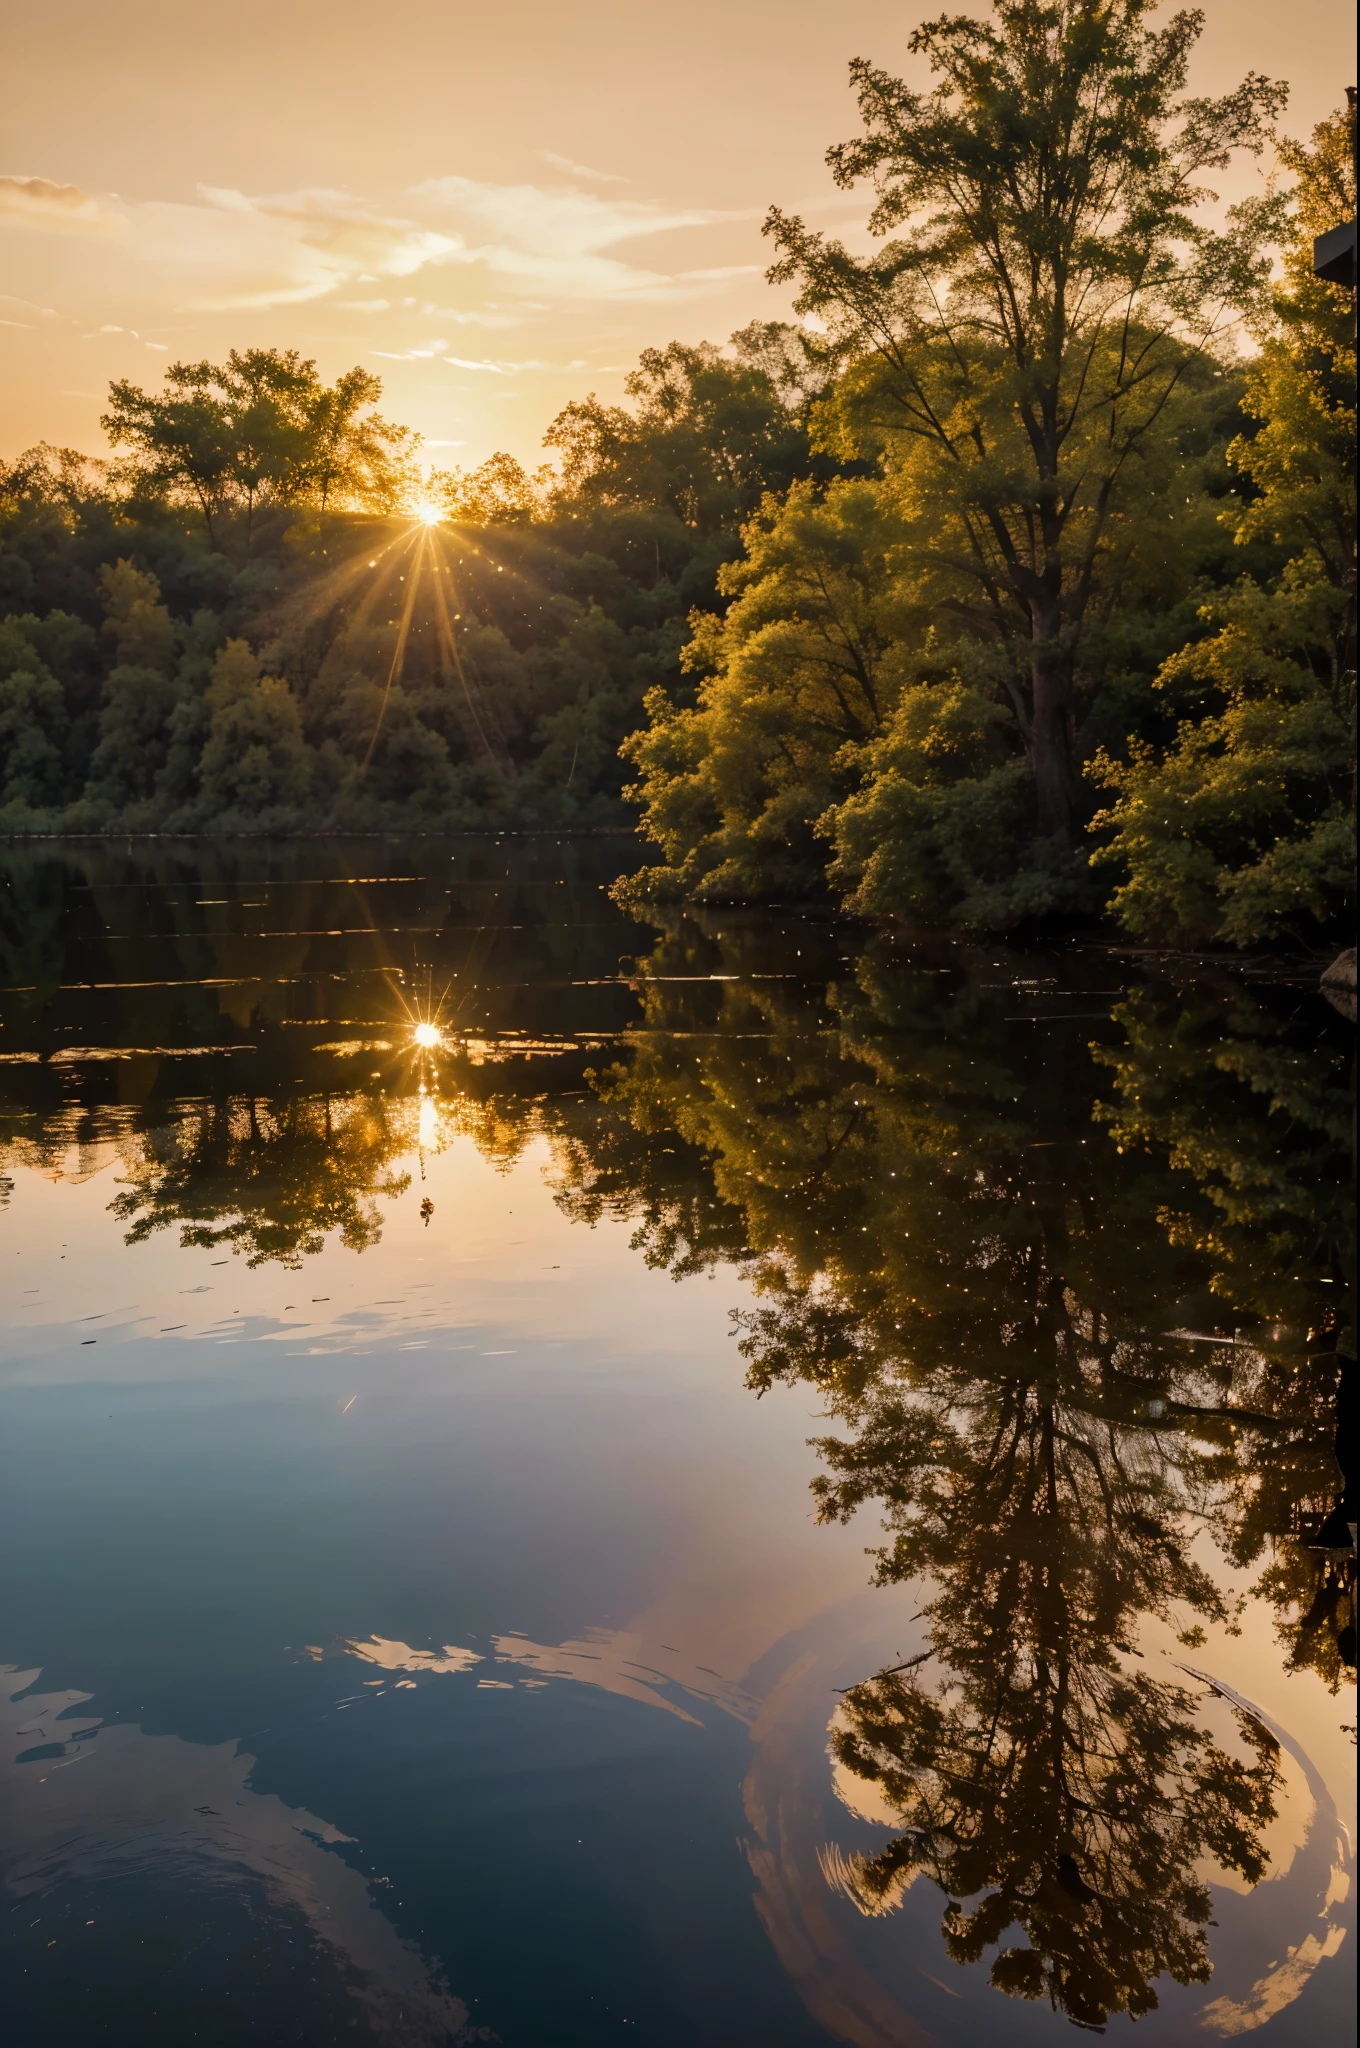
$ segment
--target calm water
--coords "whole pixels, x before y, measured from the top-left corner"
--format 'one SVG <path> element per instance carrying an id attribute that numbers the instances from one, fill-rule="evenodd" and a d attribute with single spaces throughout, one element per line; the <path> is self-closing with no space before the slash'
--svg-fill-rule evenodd
<path id="1" fill-rule="evenodd" d="M 464 840 L 216 848 L 48 846 L 0 852 L 0 1078 L 6 1182 L 0 1512 L 5 2039 L 16 2046 L 498 2042 L 510 2048 L 792 2048 L 1067 2041 L 1071 2021 L 1162 2045 L 1255 2035 L 1310 2047 L 1352 2039 L 1353 1568 L 1335 1539 L 1337 1359 L 1347 1353 L 1352 1032 L 1305 975 L 1073 947 L 891 946 L 807 917 L 704 914 L 659 930 L 624 919 L 604 894 L 630 843 Z"/>

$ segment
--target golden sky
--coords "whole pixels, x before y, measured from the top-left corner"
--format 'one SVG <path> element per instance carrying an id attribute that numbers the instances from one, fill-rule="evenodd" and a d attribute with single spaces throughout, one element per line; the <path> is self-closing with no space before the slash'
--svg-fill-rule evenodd
<path id="1" fill-rule="evenodd" d="M 111 377 L 154 383 L 167 361 L 221 356 L 231 345 L 296 346 L 331 376 L 357 361 L 384 377 L 384 411 L 419 428 L 434 462 L 472 464 L 499 446 L 536 461 L 544 427 L 571 396 L 619 397 L 624 373 L 648 343 L 723 338 L 751 318 L 783 314 L 788 298 L 766 287 L 760 223 L 771 201 L 849 232 L 865 208 L 831 186 L 823 151 L 855 130 L 845 65 L 856 54 L 910 75 L 906 36 L 940 1 L 697 0 L 664 9 L 636 0 L 440 0 L 238 0 L 224 9 L 168 0 L 47 0 L 8 12 L 0 96 L 0 455 L 42 439 L 104 453 L 97 417 Z M 1354 9 L 1344 0 L 1210 0 L 1193 88 L 1223 91 L 1250 68 L 1290 80 L 1288 132 L 1304 134 L 1354 82 Z"/>

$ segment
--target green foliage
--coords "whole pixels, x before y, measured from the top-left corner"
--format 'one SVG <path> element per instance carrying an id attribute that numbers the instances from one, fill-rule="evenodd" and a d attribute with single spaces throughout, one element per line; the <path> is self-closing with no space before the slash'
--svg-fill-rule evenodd
<path id="1" fill-rule="evenodd" d="M 18 635 L 3 678 L 7 758 L 0 813 L 11 829 L 378 829 L 408 816 L 427 826 L 615 827 L 637 816 L 661 860 L 620 886 L 624 902 L 817 898 L 831 891 L 858 917 L 987 931 L 1099 910 L 1103 868 L 1115 869 L 1114 911 L 1139 934 L 1232 942 L 1320 938 L 1347 914 L 1355 835 L 1355 365 L 1352 296 L 1311 276 L 1310 238 L 1353 206 L 1352 124 L 1341 116 L 1279 154 L 1298 185 L 1205 225 L 1206 177 L 1265 144 L 1284 89 L 1253 73 L 1223 98 L 1184 97 L 1198 13 L 1153 26 L 1150 0 L 993 0 L 989 12 L 925 22 L 908 40 L 935 78 L 926 92 L 856 61 L 861 133 L 827 159 L 841 186 L 872 182 L 877 253 L 864 259 L 776 209 L 766 222 L 806 326 L 756 321 L 728 342 L 647 349 L 616 406 L 592 395 L 563 409 L 544 438 L 556 461 L 533 472 L 502 451 L 473 470 L 416 475 L 416 438 L 381 418 L 377 379 L 357 368 L 328 386 L 296 351 L 234 350 L 224 363 L 173 364 L 159 393 L 116 383 L 105 423 L 119 453 L 107 466 L 44 445 L 0 472 L 0 610 Z M 229 692 L 212 678 L 229 642 L 256 672 Z M 1260 348 L 1239 364 L 1228 334 L 1245 310 Z M 1288 229 L 1284 285 L 1268 290 L 1271 239 Z M 1095 819 L 1091 779 L 1113 793 Z"/>
<path id="2" fill-rule="evenodd" d="M 1219 101 L 1181 98 L 1199 16 L 1152 28 L 1146 1 L 998 0 L 987 19 L 941 17 L 910 38 L 939 81 L 923 95 L 864 62 L 853 65 L 863 133 L 828 156 L 841 185 L 873 180 L 879 253 L 865 260 L 776 209 L 766 224 L 781 253 L 770 277 L 794 285 L 814 331 L 800 345 L 825 380 L 811 401 L 812 443 L 830 459 L 876 473 L 824 490 L 828 521 L 852 501 L 865 536 L 855 601 L 805 482 L 746 526 L 746 561 L 723 572 L 733 604 L 722 623 L 697 622 L 687 662 L 710 673 L 693 703 L 657 693 L 646 704 L 651 726 L 625 748 L 641 772 L 634 793 L 664 865 L 627 884 L 628 900 L 817 894 L 828 880 L 857 915 L 989 929 L 1096 909 L 1081 767 L 1095 750 L 1121 759 L 1168 736 L 1155 671 L 1199 635 L 1203 585 L 1223 581 L 1222 497 L 1264 485 L 1224 464 L 1241 382 L 1225 349 L 1231 310 L 1259 298 L 1279 203 L 1239 206 L 1222 232 L 1203 225 L 1204 178 L 1240 149 L 1261 150 L 1284 90 L 1255 75 Z M 827 713 L 815 698 L 856 636 L 865 646 L 846 704 Z M 1252 526 L 1253 558 L 1279 559 L 1279 536 Z M 770 573 L 771 535 L 800 556 Z M 754 590 L 780 618 L 755 615 Z"/>
<path id="3" fill-rule="evenodd" d="M 1031 778 L 1034 834 L 1070 841 L 1081 819 L 1078 730 L 1089 630 L 1124 580 L 1148 518 L 1163 518 L 1177 469 L 1177 427 L 1193 386 L 1202 385 L 1227 300 L 1252 292 L 1262 278 L 1262 209 L 1239 209 L 1222 235 L 1199 224 L 1200 177 L 1243 147 L 1259 151 L 1284 90 L 1254 75 L 1224 100 L 1179 100 L 1202 17 L 1182 12 L 1162 30 L 1149 28 L 1150 0 L 994 0 L 990 19 L 944 16 L 917 29 L 908 43 L 940 80 L 926 96 L 861 60 L 852 66 L 864 131 L 827 158 L 840 185 L 874 182 L 873 234 L 895 237 L 867 261 L 775 209 L 766 224 L 781 253 L 771 277 L 799 285 L 798 309 L 819 317 L 847 369 L 823 415 L 823 429 L 842 449 L 876 450 L 899 477 L 923 580 L 936 602 L 995 649 L 997 693 L 1010 702 Z"/>
<path id="4" fill-rule="evenodd" d="M 1069 853 L 1054 840 L 1034 839 L 1027 767 L 1010 743 L 1014 719 L 988 692 L 957 677 L 906 689 L 886 730 L 866 753 L 864 785 L 833 813 L 836 856 L 829 875 L 846 887 L 846 909 L 872 919 L 897 918 L 928 927 L 957 921 L 968 927 L 1005 929 L 1060 909 L 1080 910 L 1090 903 Z"/>
<path id="5" fill-rule="evenodd" d="M 175 674 L 176 634 L 155 578 L 124 558 L 101 569 L 97 579 L 106 607 L 103 637 L 112 642 L 118 658 L 105 683 L 96 745 L 90 763 L 87 799 L 122 812 L 152 796 L 167 756 L 169 722 L 180 692 Z"/>
<path id="6" fill-rule="evenodd" d="M 786 401 L 786 394 L 798 395 L 799 362 L 780 327 L 758 324 L 733 336 L 734 361 L 709 344 L 646 349 L 624 387 L 635 409 L 605 406 L 594 396 L 566 407 L 548 429 L 544 444 L 560 456 L 562 503 L 574 508 L 665 506 L 686 528 L 732 530 L 756 509 L 765 491 L 783 489 L 808 466 L 806 421 Z"/>
<path id="7" fill-rule="evenodd" d="M 310 791 L 311 765 L 302 735 L 299 708 L 285 680 L 260 674 L 258 659 L 244 641 L 231 640 L 216 660 L 205 699 L 209 728 L 200 766 L 202 808 L 210 815 L 223 817 L 228 826 L 239 820 L 254 826 L 293 822 L 305 806 Z"/>
<path id="8" fill-rule="evenodd" d="M 620 744 L 640 724 L 646 691 L 678 684 L 687 612 L 721 604 L 715 578 L 740 545 L 737 524 L 768 485 L 785 486 L 809 458 L 797 339 L 774 323 L 747 331 L 726 354 L 708 346 L 651 351 L 631 385 L 633 408 L 611 408 L 605 439 L 577 436 L 566 474 L 536 474 L 500 453 L 470 474 L 432 472 L 419 494 L 447 517 L 436 531 L 393 511 L 398 498 L 415 498 L 410 441 L 373 411 L 380 389 L 360 371 L 322 387 L 313 365 L 290 353 L 237 351 L 222 365 L 176 365 L 158 395 L 116 386 L 108 424 L 124 450 L 106 474 L 63 451 L 33 450 L 0 477 L 0 584 L 42 630 L 45 666 L 60 686 L 64 716 L 16 683 L 9 716 L 25 733 L 4 815 L 10 824 L 183 831 L 377 827 L 413 817 L 428 826 L 625 824 Z M 226 698 L 211 676 L 228 641 L 247 644 L 257 673 Z"/>
<path id="9" fill-rule="evenodd" d="M 623 886 L 631 901 L 662 893 L 715 899 L 809 893 L 826 861 L 813 836 L 818 817 L 852 784 L 851 763 L 880 730 L 901 685 L 892 657 L 901 598 L 891 568 L 899 533 L 883 494 L 871 481 L 841 480 L 820 494 L 809 481 L 793 487 L 782 504 L 770 497 L 746 529 L 744 558 L 722 571 L 719 589 L 733 600 L 725 616 L 695 615 L 684 666 L 709 673 L 688 710 L 658 690 L 646 701 L 651 723 L 624 747 L 640 774 L 632 793 L 643 806 L 643 828 L 668 856 L 666 868 L 646 871 Z"/>
<path id="10" fill-rule="evenodd" d="M 0 814 L 15 820 L 59 802 L 62 788 L 62 750 L 68 720 L 60 682 L 42 658 L 43 621 L 26 614 L 0 622 Z"/>
<path id="11" fill-rule="evenodd" d="M 202 515 L 210 543 L 215 545 L 228 513 L 243 510 L 248 535 L 261 505 L 349 505 L 372 511 L 393 511 L 412 488 L 409 458 L 415 444 L 408 429 L 391 426 L 371 410 L 382 390 L 378 379 L 358 367 L 324 387 L 313 361 L 302 359 L 295 350 L 232 350 L 224 365 L 175 363 L 165 373 L 165 392 L 152 395 L 124 379 L 110 386 L 110 409 L 101 422 L 114 445 L 128 451 L 114 467 L 116 477 L 135 494 L 194 504 Z"/>
<path id="12" fill-rule="evenodd" d="M 1210 634 L 1168 659 L 1158 683 L 1183 716 L 1169 748 L 1135 742 L 1122 762 L 1101 751 L 1092 772 L 1117 798 L 1095 822 L 1111 835 L 1094 857 L 1123 871 L 1112 907 L 1130 930 L 1246 944 L 1288 933 L 1307 939 L 1343 919 L 1352 904 L 1355 855 L 1355 452 L 1356 398 L 1353 294 L 1311 276 L 1311 238 L 1354 206 L 1353 122 L 1337 118 L 1319 125 L 1310 151 L 1289 147 L 1281 154 L 1299 176 L 1293 246 L 1242 404 L 1259 429 L 1228 452 L 1256 493 L 1236 522 L 1239 542 L 1269 539 L 1290 557 L 1269 589 L 1247 579 L 1203 608 Z"/>
<path id="13" fill-rule="evenodd" d="M 470 473 L 431 471 L 423 496 L 460 523 L 481 526 L 507 526 L 530 520 L 542 509 L 542 491 L 515 458 L 499 451 Z"/>

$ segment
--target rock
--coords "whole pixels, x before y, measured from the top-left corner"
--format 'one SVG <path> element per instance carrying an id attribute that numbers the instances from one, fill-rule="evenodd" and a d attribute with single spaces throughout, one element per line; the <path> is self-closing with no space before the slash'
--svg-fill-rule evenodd
<path id="1" fill-rule="evenodd" d="M 1357 950 L 1353 947 L 1339 954 L 1323 973 L 1320 984 L 1321 991 L 1333 1007 L 1352 1022 L 1357 1022 Z"/>

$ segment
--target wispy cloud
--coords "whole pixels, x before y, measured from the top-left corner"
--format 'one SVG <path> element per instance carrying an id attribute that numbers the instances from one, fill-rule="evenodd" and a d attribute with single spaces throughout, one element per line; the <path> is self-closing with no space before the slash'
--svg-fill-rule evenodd
<path id="1" fill-rule="evenodd" d="M 490 330 L 503 329 L 522 325 L 527 317 L 550 310 L 547 304 L 523 298 L 512 305 L 492 300 L 474 308 L 456 308 L 407 296 L 399 301 L 402 309 L 418 313 L 422 318 L 459 327 L 475 327 Z"/>
<path id="2" fill-rule="evenodd" d="M 620 174 L 611 174 L 574 162 L 547 149 L 539 152 L 543 161 L 576 177 L 599 183 L 627 183 L 632 182 Z"/>
<path id="3" fill-rule="evenodd" d="M 36 315 L 43 320 L 69 320 L 70 316 L 60 314 L 55 308 L 44 306 L 36 302 L 7 293 L 0 292 L 0 302 Z"/>
<path id="4" fill-rule="evenodd" d="M 209 311 L 303 302 L 324 297 L 345 284 L 410 275 L 455 253 L 457 243 L 447 235 L 399 217 L 373 211 L 344 192 L 320 189 L 254 197 L 230 188 L 201 187 L 202 204 L 177 205 L 154 202 L 135 208 L 130 223 L 140 253 L 158 264 L 172 265 L 196 281 L 196 305 Z"/>
<path id="5" fill-rule="evenodd" d="M 428 213 L 451 223 L 460 245 L 446 261 L 478 266 L 509 282 L 530 286 L 554 298 L 620 300 L 683 297 L 693 290 L 667 272 L 631 262 L 609 253 L 621 245 L 685 229 L 699 228 L 740 217 L 729 212 L 696 208 L 674 209 L 567 188 L 548 189 L 532 184 L 501 185 L 450 175 L 417 185 L 410 197 Z"/>
<path id="6" fill-rule="evenodd" d="M 399 351 L 375 349 L 369 353 L 395 360 L 427 360 L 440 357 L 449 345 L 445 339 L 440 339 Z"/>
<path id="7" fill-rule="evenodd" d="M 59 183 L 37 176 L 0 175 L 0 219 L 10 224 L 49 230 L 104 233 L 117 230 L 122 224 L 120 216 L 74 185 Z"/>
<path id="8" fill-rule="evenodd" d="M 639 262 L 629 245 L 655 244 L 669 235 L 747 219 L 748 214 L 697 207 L 667 207 L 573 185 L 501 184 L 449 174 L 420 184 L 407 193 L 399 211 L 373 205 L 347 191 L 320 187 L 260 196 L 221 186 L 201 186 L 196 202 L 96 200 L 75 186 L 32 177 L 0 176 L 0 223 L 58 231 L 116 232 L 128 258 L 163 274 L 178 305 L 198 311 L 260 309 L 332 298 L 346 310 L 379 315 L 396 311 L 397 302 L 383 284 L 437 271 L 462 278 L 455 308 L 419 302 L 423 317 L 457 327 L 507 328 L 571 302 L 661 302 L 695 297 L 759 265 L 672 269 L 655 260 Z M 561 167 L 600 183 L 624 182 L 553 157 Z M 477 289 L 479 276 L 494 298 Z"/>
<path id="9" fill-rule="evenodd" d="M 499 375 L 513 375 L 532 371 L 571 372 L 588 367 L 583 358 L 564 363 L 555 363 L 537 359 L 516 360 L 466 359 L 450 355 L 443 359 L 452 366 L 468 370 L 488 372 Z"/>
<path id="10" fill-rule="evenodd" d="M 767 266 L 760 263 L 743 263 L 684 270 L 677 274 L 678 280 L 684 282 L 722 282 L 737 277 L 761 274 Z"/>
<path id="11" fill-rule="evenodd" d="M 438 352 L 447 348 L 447 343 L 441 342 L 433 346 L 399 351 L 395 350 L 371 349 L 368 354 L 382 359 L 397 361 L 429 360 L 435 358 L 452 367 L 501 376 L 511 376 L 534 371 L 569 372 L 589 367 L 583 358 L 562 364 L 539 359 L 470 359 Z"/>

